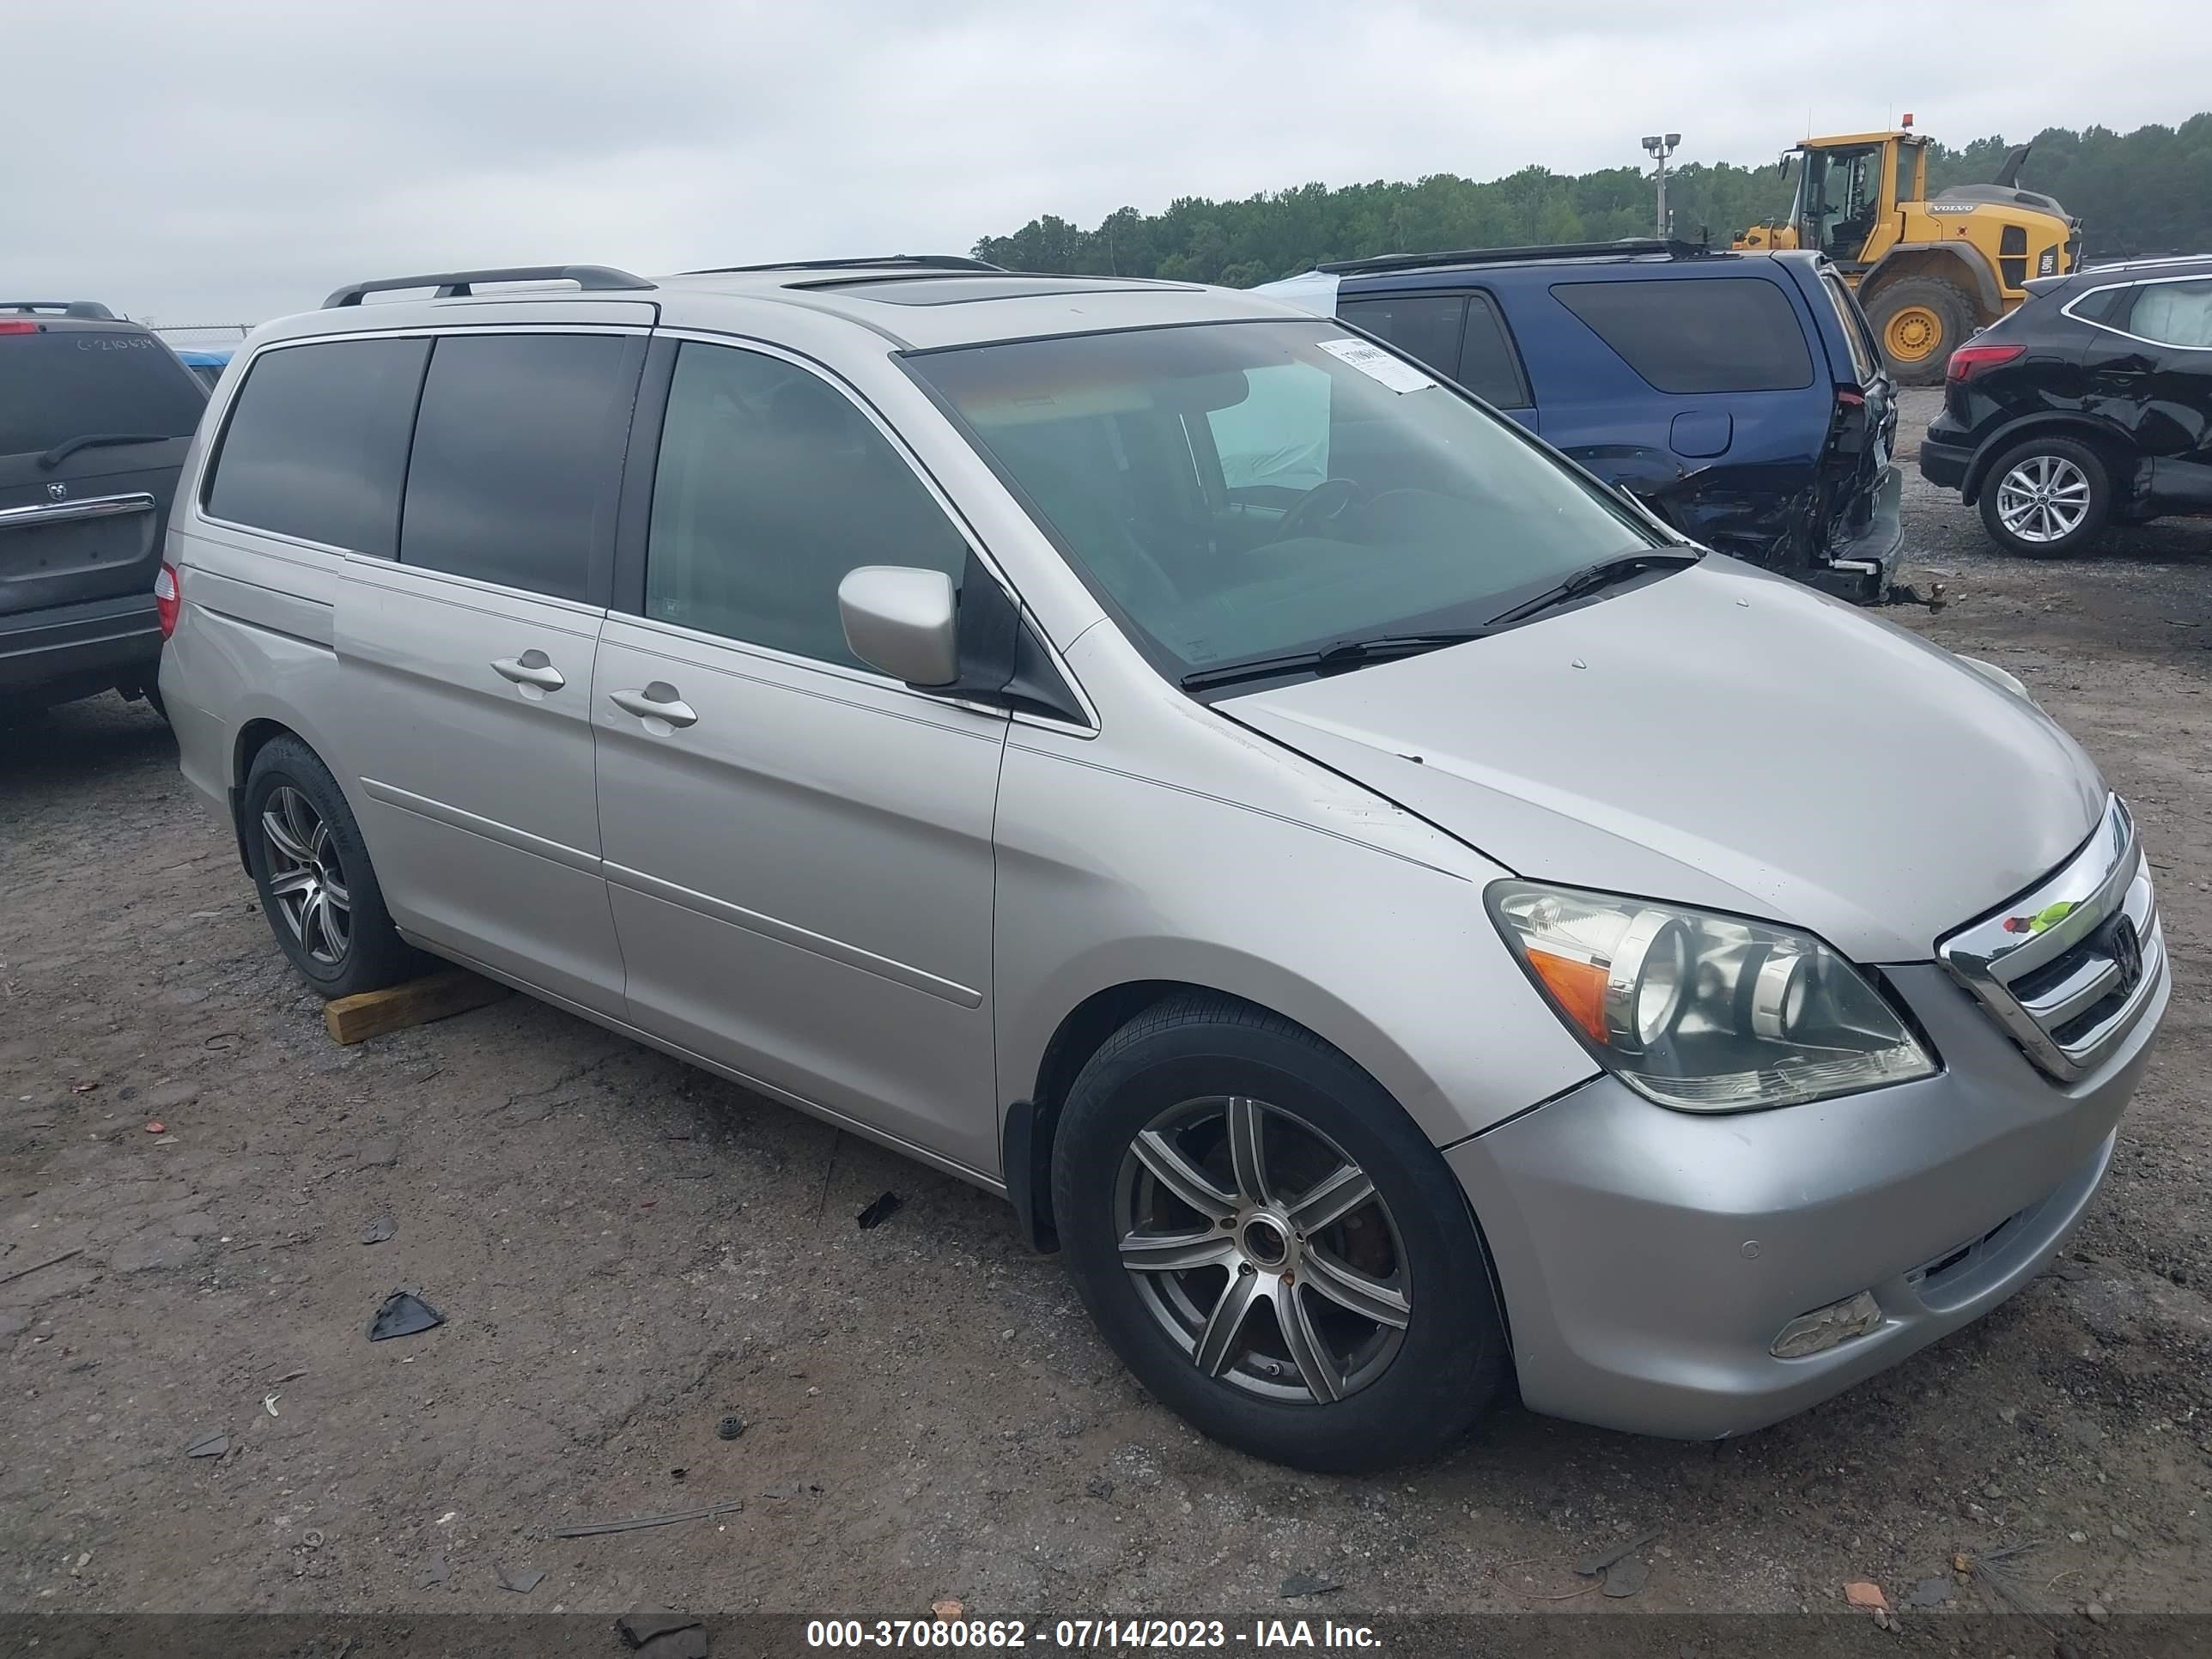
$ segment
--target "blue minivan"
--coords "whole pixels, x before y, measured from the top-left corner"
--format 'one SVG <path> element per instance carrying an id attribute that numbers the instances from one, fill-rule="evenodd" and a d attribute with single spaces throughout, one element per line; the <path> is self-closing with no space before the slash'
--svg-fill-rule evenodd
<path id="1" fill-rule="evenodd" d="M 1698 542 L 1863 603 L 1887 596 L 1901 547 L 1899 475 L 1890 461 L 1897 417 L 1893 390 L 1869 325 L 1832 264 L 1816 252 L 1742 253 L 1654 240 L 1395 255 L 1331 264 L 1259 290 L 1335 316 L 1480 397 Z"/>

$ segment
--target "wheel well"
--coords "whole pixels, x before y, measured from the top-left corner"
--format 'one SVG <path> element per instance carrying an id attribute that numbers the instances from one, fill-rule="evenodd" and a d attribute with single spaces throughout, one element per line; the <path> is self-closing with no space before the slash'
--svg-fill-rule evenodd
<path id="1" fill-rule="evenodd" d="M 1944 247 L 1917 247 L 1896 250 L 1885 256 L 1862 280 L 1859 291 L 1863 305 L 1870 310 L 1882 292 L 1903 277 L 1925 276 L 1941 280 L 1960 290 L 1971 302 L 1978 323 L 1984 325 L 1996 319 L 2002 307 L 1993 276 L 1965 252 Z"/>
<path id="2" fill-rule="evenodd" d="M 1007 1184 L 1024 1218 L 1031 1243 L 1042 1251 L 1058 1249 L 1051 1209 L 1051 1157 L 1061 1110 L 1074 1080 L 1092 1056 L 1119 1030 L 1146 1009 L 1176 994 L 1222 994 L 1207 987 L 1170 979 L 1125 982 L 1092 994 L 1064 1017 L 1046 1046 L 1031 1095 L 1009 1113 L 1006 1128 Z"/>
<path id="3" fill-rule="evenodd" d="M 298 736 L 291 729 L 273 720 L 258 719 L 247 721 L 240 729 L 235 741 L 228 795 L 231 814 L 241 866 L 251 874 L 252 868 L 247 853 L 242 809 L 245 781 L 259 751 L 271 740 L 281 736 Z"/>
<path id="4" fill-rule="evenodd" d="M 1124 983 L 1095 993 L 1065 1016 L 1046 1046 L 1031 1097 L 1015 1103 L 1006 1126 L 1007 1188 L 1031 1244 L 1042 1252 L 1057 1251 L 1058 1239 L 1051 1209 L 1051 1158 L 1061 1111 L 1073 1084 L 1092 1056 L 1119 1030 L 1148 1007 L 1180 994 L 1222 998 L 1310 1030 L 1310 1027 L 1258 1003 L 1190 981 L 1153 980 Z M 1510 1383 L 1515 1376 L 1510 1322 L 1504 1291 L 1480 1216 L 1469 1202 L 1467 1213 L 1474 1226 L 1506 1344 L 1507 1376 Z"/>
<path id="5" fill-rule="evenodd" d="M 2024 439 L 2043 434 L 2072 438 L 2094 449 L 2105 463 L 2118 501 L 2124 503 L 2132 495 L 2137 453 L 2124 441 L 2092 421 L 2061 413 L 2030 417 L 1993 435 L 1979 447 L 1961 483 L 1961 501 L 1970 506 L 1977 503 L 1980 489 L 1998 457 Z"/>

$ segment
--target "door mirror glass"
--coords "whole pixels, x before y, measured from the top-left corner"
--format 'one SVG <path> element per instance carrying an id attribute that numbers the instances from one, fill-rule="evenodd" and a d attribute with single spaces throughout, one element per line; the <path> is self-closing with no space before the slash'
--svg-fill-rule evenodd
<path id="1" fill-rule="evenodd" d="M 951 577 L 939 570 L 879 565 L 855 568 L 842 577 L 837 590 L 838 607 L 848 646 L 862 662 L 910 685 L 942 687 L 951 684 L 959 678 L 957 591 Z"/>

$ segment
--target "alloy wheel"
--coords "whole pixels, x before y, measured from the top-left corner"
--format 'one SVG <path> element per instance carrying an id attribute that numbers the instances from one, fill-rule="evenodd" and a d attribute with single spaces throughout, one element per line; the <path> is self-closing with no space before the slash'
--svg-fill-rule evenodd
<path id="1" fill-rule="evenodd" d="M 301 791 L 285 784 L 270 792 L 260 819 L 270 895 L 295 938 L 314 961 L 333 968 L 343 963 L 352 935 L 350 902 L 337 847 L 328 824 Z"/>
<path id="2" fill-rule="evenodd" d="M 2081 527 L 2091 507 L 2091 485 L 2081 468 L 2063 455 L 2029 455 L 2008 471 L 1997 485 L 1996 514 L 2004 528 L 2024 543 L 2043 544 L 2060 541 Z"/>
<path id="3" fill-rule="evenodd" d="M 1121 1261 L 1152 1317 L 1199 1370 L 1251 1395 L 1292 1403 L 1324 1404 L 1350 1395 L 1379 1378 L 1401 1348 L 1412 1315 L 1410 1274 L 1398 1228 L 1371 1178 L 1333 1141 L 1291 1111 L 1251 1097 L 1213 1097 L 1185 1101 L 1160 1114 L 1131 1142 L 1118 1177 L 1115 1210 Z"/>

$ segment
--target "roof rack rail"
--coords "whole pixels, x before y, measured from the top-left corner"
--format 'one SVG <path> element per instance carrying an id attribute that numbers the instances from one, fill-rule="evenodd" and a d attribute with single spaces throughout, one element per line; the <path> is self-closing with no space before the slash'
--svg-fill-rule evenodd
<path id="1" fill-rule="evenodd" d="M 776 261 L 761 264 L 710 268 L 683 273 L 688 275 L 732 274 L 785 270 L 833 270 L 895 266 L 953 271 L 1001 272 L 1006 268 L 967 256 L 895 254 L 878 257 Z"/>
<path id="2" fill-rule="evenodd" d="M 483 269 L 384 278 L 349 284 L 331 293 L 322 308 L 358 306 L 368 294 L 430 287 L 439 298 L 471 296 L 474 283 L 573 280 L 582 291 L 649 290 L 655 285 L 625 270 L 602 265 L 573 264 Z"/>
<path id="3" fill-rule="evenodd" d="M 1392 254 L 1318 264 L 1315 269 L 1324 273 L 1342 275 L 1558 258 L 1663 255 L 1678 259 L 1720 256 L 1709 246 L 1677 239 L 1626 238 L 1613 241 L 1488 248 L 1431 252 Z"/>
<path id="4" fill-rule="evenodd" d="M 115 313 L 105 304 L 90 301 L 52 301 L 8 300 L 0 301 L 0 313 L 14 313 L 19 314 L 33 314 L 40 312 L 53 312 L 68 318 L 96 320 L 114 320 Z"/>

